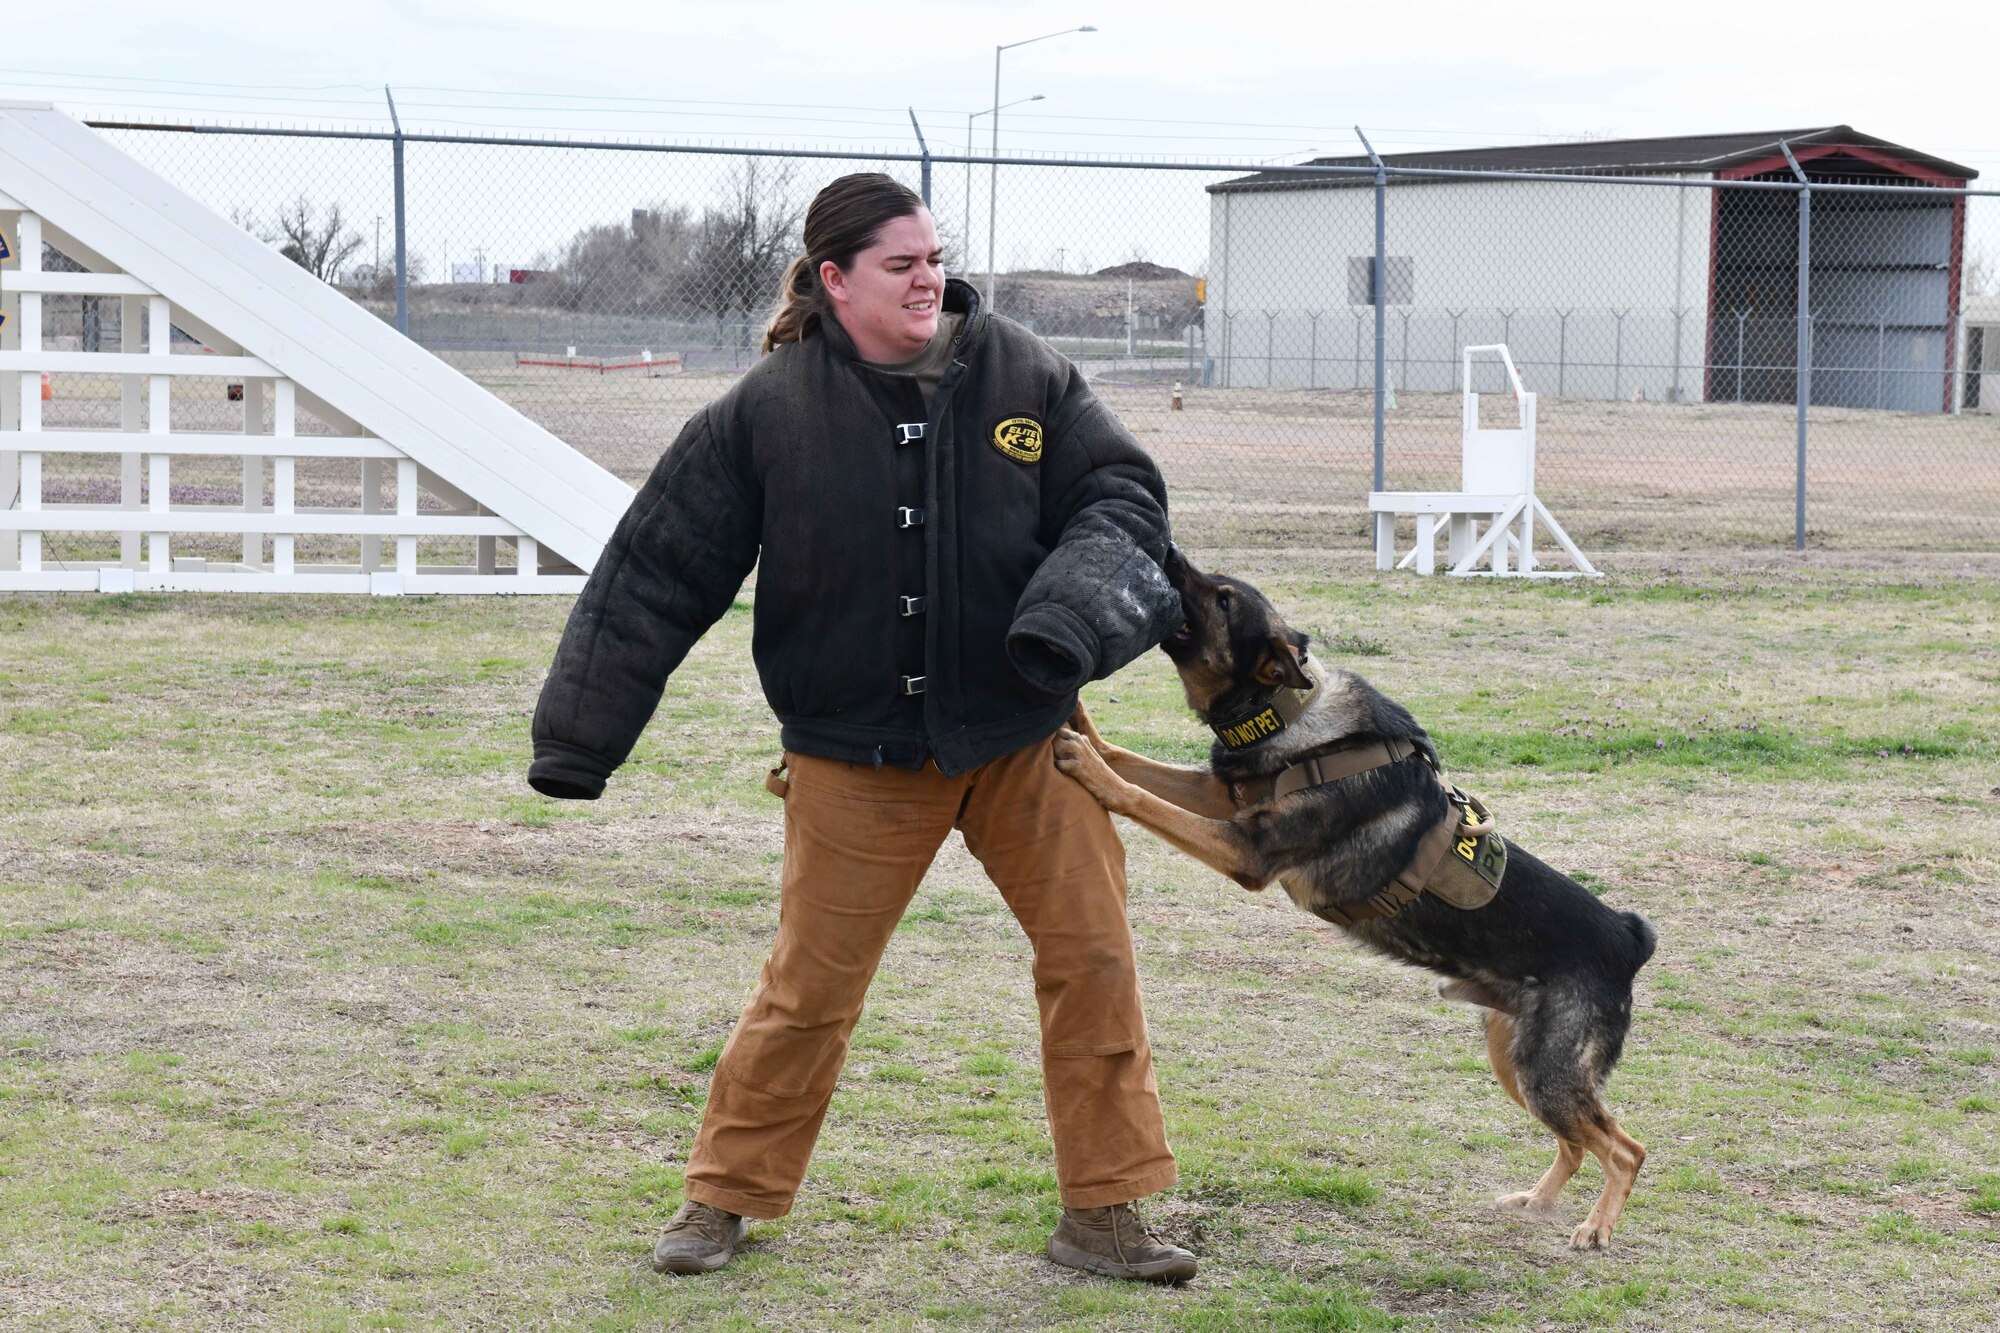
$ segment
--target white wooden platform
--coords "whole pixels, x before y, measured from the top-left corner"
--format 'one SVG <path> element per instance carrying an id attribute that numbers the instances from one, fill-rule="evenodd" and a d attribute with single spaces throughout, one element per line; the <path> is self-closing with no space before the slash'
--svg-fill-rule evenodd
<path id="1" fill-rule="evenodd" d="M 281 255 L 46 104 L 0 101 L 0 232 L 10 253 L 0 264 L 0 590 L 254 590 L 375 594 L 578 591 L 634 493 L 623 482 Z M 50 429 L 44 420 L 42 389 L 79 374 L 119 377 L 119 429 Z M 116 350 L 73 350 L 49 345 L 44 299 L 82 296 L 118 301 L 120 337 Z M 117 461 L 119 503 L 46 502 L 45 458 L 94 453 Z M 173 431 L 172 384 L 191 378 L 215 388 L 242 385 L 242 430 Z M 175 460 L 220 457 L 241 460 L 237 503 L 172 503 Z M 352 461 L 361 499 L 351 510 L 301 506 L 296 481 L 297 459 Z M 299 536 L 358 537 L 356 566 L 304 566 L 294 557 Z M 117 561 L 54 561 L 46 537 L 82 533 L 118 547 Z M 175 554 L 176 537 L 241 535 L 241 560 L 227 563 Z M 467 538 L 470 564 L 419 565 L 419 538 Z M 43 264 L 45 244 L 87 271 L 55 273 Z M 174 350 L 172 329 L 196 339 L 197 354 Z M 393 477 L 393 508 L 377 499 Z"/>
<path id="2" fill-rule="evenodd" d="M 1373 518 L 1378 569 L 1410 568 L 1427 575 L 1436 572 L 1436 540 L 1441 526 L 1446 534 L 1446 570 L 1456 576 L 1596 577 L 1598 572 L 1534 492 L 1537 416 L 1537 395 L 1525 390 L 1505 345 L 1466 346 L 1462 354 L 1462 490 L 1446 492 L 1370 492 L 1368 506 Z M 1482 352 L 1498 353 L 1511 383 L 1518 409 L 1517 426 L 1491 430 L 1479 424 L 1479 395 L 1471 391 L 1473 356 Z M 1545 567 L 1536 553 L 1535 532 L 1538 522 L 1571 560 L 1572 570 Z M 1413 517 L 1415 530 L 1413 548 L 1398 560 L 1395 549 L 1397 519 L 1405 514 Z"/>

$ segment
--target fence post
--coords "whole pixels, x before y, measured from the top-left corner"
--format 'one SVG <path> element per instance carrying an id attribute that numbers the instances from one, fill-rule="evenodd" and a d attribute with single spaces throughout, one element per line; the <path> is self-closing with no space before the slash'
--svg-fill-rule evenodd
<path id="1" fill-rule="evenodd" d="M 1266 310 L 1267 320 L 1267 337 L 1266 358 L 1267 366 L 1266 389 L 1275 387 L 1273 378 L 1274 364 L 1275 321 L 1278 312 Z"/>
<path id="2" fill-rule="evenodd" d="M 1687 312 L 1685 308 L 1676 308 L 1675 313 L 1675 332 L 1674 371 L 1671 394 L 1671 401 L 1678 403 L 1684 401 L 1684 392 L 1682 384 L 1682 372 L 1684 319 Z"/>
<path id="3" fill-rule="evenodd" d="M 1405 392 L 1410 391 L 1408 364 L 1410 311 L 1406 309 L 1398 312 L 1401 320 L 1401 333 L 1399 378 Z"/>
<path id="4" fill-rule="evenodd" d="M 396 328 L 407 337 L 409 333 L 406 214 L 405 205 L 405 145 L 399 119 L 390 89 L 385 83 L 384 90 L 393 124 L 394 226 L 396 277 Z"/>
<path id="5" fill-rule="evenodd" d="M 1355 131 L 1374 165 L 1375 217 L 1375 246 L 1371 276 L 1371 301 L 1374 307 L 1375 325 L 1375 356 L 1373 422 L 1373 490 L 1384 490 L 1385 429 L 1384 400 L 1386 373 L 1386 328 L 1385 324 L 1386 260 L 1386 167 L 1359 127 Z M 1378 514 L 1377 523 L 1388 521 Z"/>
<path id="6" fill-rule="evenodd" d="M 1747 316 L 1747 308 L 1739 308 L 1736 312 L 1737 325 L 1735 391 L 1735 402 L 1741 404 L 1743 400 L 1744 361 L 1745 351 L 1745 331 Z"/>
<path id="7" fill-rule="evenodd" d="M 1308 389 L 1316 388 L 1317 326 L 1323 312 L 1313 311 L 1309 312 L 1310 327 Z"/>
<path id="8" fill-rule="evenodd" d="M 1806 516 L 1807 410 L 1810 399 L 1812 375 L 1811 350 L 1810 283 L 1811 195 L 1809 180 L 1786 142 L 1781 139 L 1780 145 L 1800 184 L 1797 297 L 1797 340 L 1795 385 L 1796 415 L 1795 548 L 1802 551 L 1806 544 Z"/>
<path id="9" fill-rule="evenodd" d="M 1573 310 L 1565 309 L 1559 312 L 1559 365 L 1558 398 L 1566 397 L 1566 362 L 1567 322 Z"/>
<path id="10" fill-rule="evenodd" d="M 1875 406 L 1878 410 L 1883 407 L 1884 397 L 1883 388 L 1886 318 L 1884 314 L 1878 317 L 1877 351 L 1875 373 Z"/>
<path id="11" fill-rule="evenodd" d="M 920 126 L 914 113 L 914 107 L 909 107 L 909 116 L 919 144 L 921 159 L 921 179 L 920 196 L 926 208 L 930 209 L 932 190 L 932 163 L 927 144 Z"/>
<path id="12" fill-rule="evenodd" d="M 1616 331 L 1614 345 L 1614 387 L 1612 401 L 1620 401 L 1622 397 L 1622 336 L 1624 319 L 1630 313 L 1629 309 L 1613 312 L 1616 323 Z"/>

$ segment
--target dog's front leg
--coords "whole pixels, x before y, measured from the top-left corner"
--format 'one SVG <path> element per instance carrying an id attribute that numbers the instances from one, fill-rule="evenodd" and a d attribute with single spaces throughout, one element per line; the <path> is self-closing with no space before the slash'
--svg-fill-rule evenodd
<path id="1" fill-rule="evenodd" d="M 1057 732 L 1053 743 L 1056 767 L 1085 787 L 1109 812 L 1130 818 L 1169 843 L 1250 890 L 1261 891 L 1274 876 L 1264 866 L 1252 839 L 1234 818 L 1206 818 L 1120 777 L 1082 734 L 1067 728 Z"/>
<path id="2" fill-rule="evenodd" d="M 1206 768 L 1166 764 L 1107 742 L 1096 730 L 1080 701 L 1070 720 L 1070 727 L 1080 734 L 1118 777 L 1180 808 L 1216 821 L 1232 819 L 1237 807 L 1227 787 Z"/>

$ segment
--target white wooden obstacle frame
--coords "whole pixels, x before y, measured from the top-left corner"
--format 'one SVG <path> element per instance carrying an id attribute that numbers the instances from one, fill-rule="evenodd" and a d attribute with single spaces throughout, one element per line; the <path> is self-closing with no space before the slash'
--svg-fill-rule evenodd
<path id="1" fill-rule="evenodd" d="M 46 104 L 0 102 L 0 228 L 14 254 L 0 268 L 0 576 L 0 590 L 238 590 L 376 593 L 577 592 L 633 494 L 629 487 L 341 295 Z M 42 396 L 44 376 L 119 375 L 119 429 L 46 429 Z M 121 331 L 117 351 L 73 351 L 48 346 L 43 300 L 64 295 L 118 299 Z M 106 454 L 120 460 L 117 503 L 47 502 L 43 460 L 57 454 Z M 213 386 L 242 385 L 241 430 L 173 430 L 173 384 L 190 379 Z M 173 503 L 175 461 L 195 457 L 240 459 L 242 490 L 238 503 Z M 299 504 L 295 464 L 302 458 L 350 460 L 360 471 L 359 505 L 332 509 Z M 117 536 L 118 560 L 55 560 L 44 538 L 73 532 Z M 357 565 L 304 565 L 295 558 L 299 537 L 359 538 Z M 188 534 L 241 534 L 239 562 L 174 556 L 175 540 Z M 419 540 L 454 537 L 470 564 L 419 564 Z M 47 271 L 44 243 L 88 271 Z M 175 328 L 199 345 L 175 350 Z M 393 508 L 380 498 L 393 474 Z M 511 546 L 512 569 L 498 559 Z"/>
<path id="2" fill-rule="evenodd" d="M 1554 577 L 1596 576 L 1598 572 L 1536 495 L 1534 486 L 1537 412 L 1536 394 L 1526 391 L 1505 345 L 1476 345 L 1462 349 L 1462 445 L 1461 490 L 1453 492 L 1370 492 L 1369 508 L 1373 516 L 1378 569 L 1414 567 L 1422 575 L 1436 572 L 1436 536 L 1441 522 L 1445 529 L 1447 571 L 1454 575 Z M 1486 429 L 1479 422 L 1479 395 L 1472 391 L 1472 366 L 1475 353 L 1496 353 L 1504 365 L 1518 408 L 1517 426 L 1509 429 Z M 1535 530 L 1537 519 L 1572 561 L 1574 570 L 1543 568 L 1535 552 Z M 1408 514 L 1415 519 L 1414 547 L 1399 560 L 1394 553 L 1397 517 Z M 1483 559 L 1489 569 L 1476 568 Z"/>

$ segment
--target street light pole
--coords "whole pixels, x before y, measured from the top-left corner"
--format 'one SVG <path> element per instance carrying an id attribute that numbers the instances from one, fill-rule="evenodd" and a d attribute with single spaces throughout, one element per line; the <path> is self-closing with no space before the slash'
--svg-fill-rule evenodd
<path id="1" fill-rule="evenodd" d="M 970 230 L 972 174 L 972 164 L 968 159 L 965 165 L 964 215 L 964 229 L 962 234 L 963 258 L 969 272 L 972 242 Z M 966 153 L 969 160 L 973 150 L 973 122 L 979 114 L 992 114 L 991 108 L 967 113 Z M 1002 110 L 1028 102 L 1044 100 L 1044 95 L 1036 94 L 1004 105 Z"/>
<path id="2" fill-rule="evenodd" d="M 1001 58 L 1005 50 L 1073 33 L 1096 32 L 1096 27 L 1089 25 L 1047 34 L 1019 42 L 996 45 L 994 90 L 991 133 L 991 154 L 994 160 L 990 168 L 989 191 L 989 255 L 986 303 L 989 310 L 993 308 L 995 291 L 996 241 L 994 228 L 997 220 L 998 114 L 1001 109 L 1000 94 Z"/>

